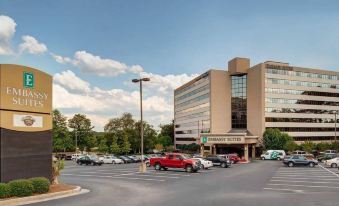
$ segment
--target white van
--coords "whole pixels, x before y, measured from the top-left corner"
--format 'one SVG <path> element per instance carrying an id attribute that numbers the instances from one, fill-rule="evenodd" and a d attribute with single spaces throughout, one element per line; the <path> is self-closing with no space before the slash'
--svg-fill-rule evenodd
<path id="1" fill-rule="evenodd" d="M 285 158 L 286 154 L 284 150 L 270 150 L 266 151 L 266 153 L 262 154 L 261 157 L 262 160 L 283 160 Z"/>

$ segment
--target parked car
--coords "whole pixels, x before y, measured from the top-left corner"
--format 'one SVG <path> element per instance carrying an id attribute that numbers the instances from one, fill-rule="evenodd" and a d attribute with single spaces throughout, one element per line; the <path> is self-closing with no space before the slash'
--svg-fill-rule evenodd
<path id="1" fill-rule="evenodd" d="M 324 162 L 325 166 L 326 166 L 334 168 L 338 167 L 339 163 L 339 157 L 335 157 L 335 158 L 327 160 Z"/>
<path id="2" fill-rule="evenodd" d="M 71 157 L 72 160 L 75 161 L 81 156 L 84 156 L 81 154 L 72 154 Z"/>
<path id="3" fill-rule="evenodd" d="M 124 163 L 134 163 L 135 161 L 131 159 L 126 156 L 119 156 L 119 158 L 123 160 Z"/>
<path id="4" fill-rule="evenodd" d="M 325 149 L 324 154 L 337 154 L 337 151 L 335 150 L 326 150 Z"/>
<path id="5" fill-rule="evenodd" d="M 103 159 L 102 157 L 103 163 L 108 164 L 122 164 L 123 162 L 124 161 L 116 157 L 111 155 L 106 155 L 108 156 L 104 156 Z"/>
<path id="6" fill-rule="evenodd" d="M 240 161 L 240 156 L 239 158 L 238 154 L 226 154 L 226 159 L 229 159 L 232 165 L 233 164 L 234 164 Z"/>
<path id="7" fill-rule="evenodd" d="M 261 157 L 262 160 L 279 160 L 279 161 L 284 159 L 286 155 L 285 151 L 283 150 L 267 150 L 266 153 L 262 154 Z"/>
<path id="8" fill-rule="evenodd" d="M 221 166 L 222 168 L 226 168 L 230 167 L 231 163 L 230 161 L 225 158 L 221 156 L 215 155 L 210 155 L 206 157 L 207 160 L 212 161 L 213 165 L 216 166 Z"/>
<path id="9" fill-rule="evenodd" d="M 290 155 L 306 155 L 306 152 L 305 151 L 297 150 L 291 153 L 293 154 Z"/>
<path id="10" fill-rule="evenodd" d="M 77 161 L 76 160 L 77 164 L 81 165 L 85 164 L 86 165 L 96 165 L 101 166 L 103 163 L 104 162 L 100 160 L 96 157 L 92 156 L 82 156 L 84 157 L 80 157 Z"/>
<path id="11" fill-rule="evenodd" d="M 156 170 L 160 170 L 162 169 L 166 170 L 169 168 L 181 168 L 185 170 L 187 172 L 196 172 L 200 169 L 201 165 L 200 166 L 200 161 L 187 157 L 185 154 L 177 153 L 169 153 L 164 157 L 155 157 L 150 159 L 150 164 L 152 167 L 153 165 Z"/>
<path id="12" fill-rule="evenodd" d="M 141 158 L 138 157 L 134 155 L 130 155 L 132 156 L 126 156 L 131 159 L 135 162 L 138 163 L 136 162 L 141 162 Z"/>
<path id="13" fill-rule="evenodd" d="M 333 158 L 337 157 L 337 156 L 336 152 L 335 154 L 324 154 L 326 153 L 323 154 L 318 156 L 317 159 L 319 162 L 323 162 L 327 160 L 333 159 Z"/>
<path id="14" fill-rule="evenodd" d="M 318 161 L 313 159 L 309 159 L 304 156 L 298 155 L 293 155 L 288 158 L 285 158 L 283 161 L 283 163 L 289 167 L 298 166 L 306 166 L 313 167 L 318 164 Z"/>
<path id="15" fill-rule="evenodd" d="M 207 169 L 211 167 L 213 167 L 213 162 L 203 158 L 193 158 L 191 159 L 199 160 L 201 165 L 201 169 Z"/>

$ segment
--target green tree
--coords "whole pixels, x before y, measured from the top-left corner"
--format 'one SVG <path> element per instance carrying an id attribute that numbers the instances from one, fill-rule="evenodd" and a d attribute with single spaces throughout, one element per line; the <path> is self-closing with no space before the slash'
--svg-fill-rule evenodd
<path id="1" fill-rule="evenodd" d="M 117 155 L 121 154 L 121 149 L 119 145 L 118 146 L 116 138 L 113 138 L 112 145 L 111 143 L 110 149 L 113 154 Z"/>
<path id="2" fill-rule="evenodd" d="M 86 115 L 79 114 L 75 114 L 72 118 L 68 120 L 68 126 L 73 129 L 72 135 L 75 140 L 75 136 L 76 137 L 79 149 L 83 152 L 85 148 L 87 151 L 91 151 L 89 150 L 96 145 L 96 139 L 94 135 L 93 128 L 94 128 L 91 124 L 91 120 L 86 117 Z"/>
<path id="3" fill-rule="evenodd" d="M 98 151 L 102 153 L 106 153 L 109 152 L 109 147 L 107 145 L 107 140 L 105 138 L 101 138 L 98 146 Z"/>
<path id="4" fill-rule="evenodd" d="M 323 151 L 327 150 L 331 148 L 331 144 L 322 142 L 320 144 L 319 142 L 316 146 L 316 149 L 319 151 Z"/>
<path id="5" fill-rule="evenodd" d="M 155 150 L 159 151 L 163 151 L 164 148 L 162 144 L 156 144 L 155 146 Z"/>
<path id="6" fill-rule="evenodd" d="M 275 129 L 268 128 L 270 129 L 266 129 L 263 135 L 263 140 L 265 149 L 269 150 L 270 149 L 280 149 L 283 150 L 287 142 L 292 141 L 293 141 L 292 137 L 290 137 L 287 133 L 283 133 L 279 131 L 281 130 L 274 128 Z"/>
<path id="7" fill-rule="evenodd" d="M 158 138 L 158 143 L 162 145 L 164 146 L 162 147 L 167 147 L 173 144 L 172 143 L 171 137 L 167 136 L 163 136 L 160 134 Z"/>
<path id="8" fill-rule="evenodd" d="M 316 149 L 316 146 L 313 142 L 309 141 L 305 141 L 302 145 L 301 143 L 301 148 L 305 151 L 309 153 L 313 153 L 311 152 Z"/>
<path id="9" fill-rule="evenodd" d="M 285 145 L 284 150 L 291 152 L 292 152 L 299 149 L 299 146 L 293 141 L 288 141 Z"/>
<path id="10" fill-rule="evenodd" d="M 174 144 L 174 120 L 172 120 L 171 123 L 167 124 L 164 124 L 160 125 L 160 136 L 166 136 L 170 137 L 171 140 L 171 144 Z"/>
<path id="11" fill-rule="evenodd" d="M 124 135 L 123 139 L 123 143 L 121 148 L 121 152 L 124 154 L 128 154 L 131 150 L 131 144 L 129 142 L 127 135 Z"/>
<path id="12" fill-rule="evenodd" d="M 52 131 L 53 141 L 53 148 L 54 152 L 63 151 L 63 152 L 71 150 L 73 148 L 74 144 L 70 136 L 67 126 L 67 118 L 61 114 L 62 113 L 58 110 L 53 110 L 52 118 L 53 120 L 53 127 Z"/>

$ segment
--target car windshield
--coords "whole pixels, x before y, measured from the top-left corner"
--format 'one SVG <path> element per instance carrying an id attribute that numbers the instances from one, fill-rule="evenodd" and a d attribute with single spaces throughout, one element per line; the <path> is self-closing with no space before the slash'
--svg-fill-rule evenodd
<path id="1" fill-rule="evenodd" d="M 192 158 L 190 155 L 186 154 L 181 154 L 181 157 L 184 159 L 188 159 Z"/>

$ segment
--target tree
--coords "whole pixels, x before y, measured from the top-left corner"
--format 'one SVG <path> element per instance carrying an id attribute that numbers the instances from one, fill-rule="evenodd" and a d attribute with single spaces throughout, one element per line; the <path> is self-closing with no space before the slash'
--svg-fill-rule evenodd
<path id="1" fill-rule="evenodd" d="M 287 151 L 292 152 L 299 149 L 299 146 L 293 141 L 288 141 L 285 146 L 284 149 L 285 150 Z"/>
<path id="2" fill-rule="evenodd" d="M 127 135 L 124 135 L 123 139 L 123 143 L 121 148 L 121 152 L 125 154 L 128 154 L 130 152 L 131 148 L 131 144 L 129 143 Z"/>
<path id="3" fill-rule="evenodd" d="M 305 141 L 302 145 L 301 143 L 301 148 L 305 151 L 309 153 L 313 153 L 311 152 L 316 149 L 316 146 L 313 142 L 309 141 Z"/>
<path id="4" fill-rule="evenodd" d="M 78 146 L 81 151 L 84 151 L 85 148 L 88 152 L 93 147 L 94 147 L 96 143 L 96 139 L 93 132 L 93 128 L 94 128 L 91 124 L 91 120 L 86 117 L 86 115 L 79 114 L 75 114 L 72 118 L 68 120 L 68 126 L 73 129 L 72 133 L 74 140 L 76 135 L 78 144 Z"/>
<path id="5" fill-rule="evenodd" d="M 158 139 L 158 143 L 162 145 L 163 147 L 167 147 L 173 144 L 172 143 L 171 137 L 167 136 L 163 136 L 159 135 Z"/>
<path id="6" fill-rule="evenodd" d="M 70 150 L 72 149 L 74 144 L 70 136 L 67 126 L 67 118 L 61 114 L 59 110 L 53 110 L 52 116 L 53 122 L 52 137 L 53 135 L 53 150 L 56 152 L 61 151 L 65 152 L 66 150 Z"/>
<path id="7" fill-rule="evenodd" d="M 170 137 L 171 141 L 171 144 L 175 143 L 174 142 L 174 120 L 172 120 L 171 123 L 167 124 L 160 125 L 160 130 L 161 128 L 160 135 L 161 136 L 166 136 Z"/>
<path id="8" fill-rule="evenodd" d="M 266 129 L 263 135 L 264 146 L 267 150 L 271 149 L 280 150 L 284 149 L 285 146 L 287 142 L 292 141 L 293 141 L 292 137 L 290 137 L 287 133 L 283 133 L 279 131 L 281 130 L 274 128 L 275 129 L 268 128 L 270 129 Z"/>
<path id="9" fill-rule="evenodd" d="M 107 153 L 109 151 L 109 147 L 107 145 L 107 140 L 105 138 L 101 138 L 100 142 L 98 146 L 98 151 L 102 153 Z"/>
<path id="10" fill-rule="evenodd" d="M 117 143 L 116 139 L 114 138 L 111 145 L 110 149 L 113 154 L 117 155 L 121 154 L 121 149 Z"/>
<path id="11" fill-rule="evenodd" d="M 156 144 L 155 146 L 155 150 L 159 151 L 163 151 L 163 145 L 161 144 Z"/>

